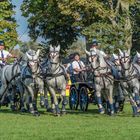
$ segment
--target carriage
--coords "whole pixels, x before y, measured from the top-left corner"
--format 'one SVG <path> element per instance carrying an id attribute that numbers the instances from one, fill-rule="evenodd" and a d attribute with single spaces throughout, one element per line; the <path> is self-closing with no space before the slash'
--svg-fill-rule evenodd
<path id="1" fill-rule="evenodd" d="M 95 94 L 95 90 L 93 82 L 75 82 L 77 83 L 72 83 L 70 87 L 69 100 L 69 106 L 71 110 L 77 110 L 78 108 L 78 106 L 80 106 L 80 110 L 84 112 L 85 111 L 87 111 L 89 103 L 97 104 L 96 103 Z"/>

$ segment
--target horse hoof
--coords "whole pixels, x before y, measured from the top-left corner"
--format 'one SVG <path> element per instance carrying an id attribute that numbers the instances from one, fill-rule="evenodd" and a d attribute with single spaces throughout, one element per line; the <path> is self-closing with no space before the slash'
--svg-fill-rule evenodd
<path id="1" fill-rule="evenodd" d="M 45 112 L 52 112 L 53 113 L 51 108 L 49 108 L 45 110 L 47 111 Z"/>
<path id="2" fill-rule="evenodd" d="M 137 113 L 140 113 L 140 108 L 138 108 L 137 111 Z"/>
<path id="3" fill-rule="evenodd" d="M 101 114 L 105 114 L 105 112 L 103 111 L 101 112 L 99 113 Z"/>
<path id="4" fill-rule="evenodd" d="M 11 105 L 11 111 L 16 111 L 15 106 L 13 105 Z"/>
<path id="5" fill-rule="evenodd" d="M 113 113 L 108 114 L 112 117 L 114 117 L 116 115 Z"/>
<path id="6" fill-rule="evenodd" d="M 65 111 L 61 111 L 61 115 L 66 115 L 68 113 Z"/>
<path id="7" fill-rule="evenodd" d="M 36 111 L 33 115 L 33 116 L 38 117 L 41 115 L 37 112 Z"/>
<path id="8" fill-rule="evenodd" d="M 40 107 L 43 108 L 45 107 L 45 105 L 43 101 L 40 102 Z"/>
<path id="9" fill-rule="evenodd" d="M 106 113 L 105 112 L 104 109 L 99 109 L 99 113 L 102 114 Z"/>
<path id="10" fill-rule="evenodd" d="M 20 112 L 24 113 L 28 111 L 24 108 L 20 110 L 22 111 Z"/>
<path id="11" fill-rule="evenodd" d="M 137 114 L 133 114 L 132 117 L 139 117 L 140 116 L 139 113 L 135 113 Z"/>
<path id="12" fill-rule="evenodd" d="M 60 113 L 55 114 L 56 117 L 60 117 L 61 116 Z"/>

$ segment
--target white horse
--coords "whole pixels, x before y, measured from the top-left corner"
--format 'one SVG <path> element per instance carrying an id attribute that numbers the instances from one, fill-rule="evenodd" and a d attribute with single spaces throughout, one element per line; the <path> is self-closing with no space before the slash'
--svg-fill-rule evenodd
<path id="1" fill-rule="evenodd" d="M 45 93 L 44 80 L 42 76 L 41 75 L 41 70 L 39 58 L 40 50 L 39 50 L 36 52 L 32 50 L 28 50 L 30 51 L 26 52 L 26 55 L 28 59 L 27 62 L 27 66 L 26 66 L 22 69 L 21 80 L 24 86 L 24 94 L 26 98 L 27 99 L 28 99 L 27 103 L 29 103 L 29 107 L 30 111 L 33 115 L 38 116 L 39 114 L 37 108 L 37 95 L 39 91 L 40 93 L 40 94 L 44 95 Z"/>
<path id="2" fill-rule="evenodd" d="M 2 105 L 5 98 L 6 97 L 8 96 L 10 101 L 11 107 L 11 108 L 14 112 L 15 108 L 15 104 L 14 100 L 16 92 L 16 90 L 17 86 L 21 91 L 22 88 L 19 78 L 20 78 L 20 75 L 22 64 L 21 60 L 18 60 L 16 63 L 9 65 L 4 66 L 1 70 L 1 84 L 0 93 L 1 103 Z M 9 88 L 13 89 L 12 90 L 11 93 L 8 92 Z M 20 97 L 22 96 L 22 92 L 20 91 Z M 23 105 L 22 103 L 21 107 Z"/>
<path id="3" fill-rule="evenodd" d="M 114 113 L 113 96 L 113 89 L 114 79 L 112 75 L 110 65 L 109 67 L 105 60 L 102 54 L 99 53 L 101 52 L 95 52 L 94 50 L 90 50 L 90 52 L 86 51 L 86 53 L 88 57 L 94 77 L 94 81 L 96 93 L 98 105 L 99 111 L 99 113 L 103 114 L 104 113 L 104 109 L 102 105 L 102 101 L 101 96 L 104 97 L 105 97 L 106 100 L 110 110 L 110 115 L 113 115 Z M 103 94 L 102 92 L 103 90 Z"/>
<path id="4" fill-rule="evenodd" d="M 59 93 L 60 93 L 60 94 L 62 98 L 62 113 L 65 113 L 66 112 L 65 107 L 67 103 L 66 96 L 66 83 L 67 85 L 66 76 L 65 69 L 61 63 L 60 62 L 59 54 L 60 52 L 60 46 L 54 47 L 50 46 L 48 61 L 47 65 L 46 76 L 46 82 L 48 90 L 53 100 L 54 107 L 52 108 L 55 108 L 55 112 L 58 117 L 60 115 L 60 111 L 58 102 L 56 94 Z"/>
<path id="5" fill-rule="evenodd" d="M 132 108 L 133 112 L 133 116 L 138 116 L 140 111 L 140 98 L 139 94 L 140 90 L 140 86 L 138 76 L 138 71 L 134 65 L 133 64 L 131 60 L 130 54 L 130 50 L 126 51 L 127 50 L 123 51 L 119 50 L 120 60 L 120 61 L 122 68 L 122 73 L 124 80 L 124 82 L 122 82 L 122 86 L 127 90 L 130 100 L 130 101 Z"/>

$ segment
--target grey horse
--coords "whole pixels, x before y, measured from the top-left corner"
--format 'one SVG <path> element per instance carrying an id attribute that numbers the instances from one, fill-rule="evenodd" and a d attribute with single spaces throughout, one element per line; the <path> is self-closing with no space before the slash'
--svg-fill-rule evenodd
<path id="1" fill-rule="evenodd" d="M 132 108 L 133 112 L 133 116 L 138 116 L 140 111 L 140 99 L 139 94 L 140 90 L 140 86 L 137 73 L 137 70 L 133 64 L 131 60 L 130 54 L 130 50 L 126 51 L 126 50 L 122 52 L 121 49 L 119 53 L 120 57 L 120 60 L 122 68 L 122 74 L 124 78 L 124 82 L 122 82 L 122 86 L 127 90 L 129 95 L 130 101 Z"/>
<path id="2" fill-rule="evenodd" d="M 20 90 L 20 98 L 22 95 L 22 86 L 19 79 L 22 65 L 21 63 L 24 63 L 20 61 L 22 60 L 18 60 L 16 63 L 9 65 L 5 65 L 1 70 L 1 85 L 0 92 L 1 104 L 3 104 L 3 102 L 6 96 L 8 96 L 10 101 L 11 107 L 11 108 L 14 112 L 15 108 L 14 97 L 15 97 L 17 86 Z M 23 107 L 23 103 L 21 99 L 21 107 Z M 10 87 L 12 89 L 10 93 L 8 92 L 9 90 Z"/>
<path id="3" fill-rule="evenodd" d="M 137 52 L 133 59 L 133 64 L 137 71 L 139 79 L 140 81 L 140 53 Z"/>
<path id="4" fill-rule="evenodd" d="M 114 79 L 111 72 L 111 69 L 106 62 L 102 54 L 101 55 L 99 51 L 98 53 L 93 50 L 89 50 L 91 51 L 89 53 L 86 49 L 86 53 L 88 57 L 94 77 L 94 81 L 96 93 L 98 106 L 99 110 L 99 113 L 102 114 L 104 113 L 104 108 L 103 108 L 101 96 L 105 98 L 110 109 L 109 114 L 112 115 L 114 114 L 113 95 L 113 89 Z M 101 92 L 104 91 L 103 93 Z"/>
<path id="5" fill-rule="evenodd" d="M 50 46 L 49 54 L 48 59 L 47 67 L 46 72 L 46 82 L 48 90 L 52 98 L 53 103 L 53 107 L 52 107 L 55 113 L 55 115 L 59 116 L 61 112 L 60 111 L 58 102 L 56 94 L 59 93 L 60 93 L 62 101 L 62 113 L 65 113 L 66 112 L 65 107 L 67 103 L 66 96 L 66 85 L 67 83 L 66 78 L 66 74 L 64 66 L 60 63 L 60 56 L 59 54 L 60 50 L 60 46 L 54 47 Z"/>
<path id="6" fill-rule="evenodd" d="M 28 58 L 27 66 L 25 66 L 22 70 L 21 76 L 21 80 L 24 86 L 24 96 L 26 100 L 27 103 L 29 103 L 29 107 L 30 113 L 31 113 L 36 116 L 37 116 L 41 115 L 38 113 L 37 104 L 37 96 L 39 91 L 41 95 L 44 95 L 45 93 L 44 80 L 41 74 L 41 70 L 39 58 L 40 51 L 39 49 L 36 53 L 34 50 L 28 50 L 30 51 L 26 52 L 27 60 Z"/>
<path id="7" fill-rule="evenodd" d="M 114 77 L 114 101 L 115 112 L 118 113 L 123 111 L 124 104 L 125 98 L 125 94 L 123 89 L 121 85 L 121 83 L 123 78 L 122 73 L 122 69 L 120 61 L 120 59 L 119 55 L 113 53 L 110 60 L 111 64 L 112 65 L 110 65 L 112 69 L 112 73 Z"/>

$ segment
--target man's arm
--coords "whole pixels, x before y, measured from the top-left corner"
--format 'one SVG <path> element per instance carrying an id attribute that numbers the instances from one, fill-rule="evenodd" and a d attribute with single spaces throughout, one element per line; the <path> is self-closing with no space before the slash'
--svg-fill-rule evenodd
<path id="1" fill-rule="evenodd" d="M 83 69 L 79 69 L 78 66 L 77 62 L 73 62 L 73 64 L 72 62 L 73 68 L 75 72 L 79 72 L 83 71 Z"/>

